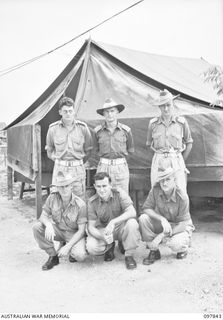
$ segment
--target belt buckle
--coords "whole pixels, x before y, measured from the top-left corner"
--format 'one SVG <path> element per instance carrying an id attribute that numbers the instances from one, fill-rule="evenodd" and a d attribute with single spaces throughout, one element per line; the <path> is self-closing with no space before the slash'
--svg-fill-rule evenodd
<path id="1" fill-rule="evenodd" d="M 169 154 L 168 152 L 164 152 L 164 157 L 167 158 Z"/>
<path id="2" fill-rule="evenodd" d="M 115 165 L 115 159 L 111 159 L 111 165 Z"/>

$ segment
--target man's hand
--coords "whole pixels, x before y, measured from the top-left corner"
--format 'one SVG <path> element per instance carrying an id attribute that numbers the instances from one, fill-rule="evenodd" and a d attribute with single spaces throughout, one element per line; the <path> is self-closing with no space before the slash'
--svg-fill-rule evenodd
<path id="1" fill-rule="evenodd" d="M 161 224 L 163 228 L 163 232 L 164 234 L 168 234 L 170 237 L 172 234 L 172 228 L 170 224 L 167 220 L 167 219 L 163 217 L 161 220 Z"/>
<path id="2" fill-rule="evenodd" d="M 68 242 L 67 244 L 59 249 L 58 254 L 59 257 L 67 256 L 71 249 L 71 247 Z"/>
<path id="3" fill-rule="evenodd" d="M 49 224 L 47 224 L 45 231 L 45 238 L 50 241 L 53 241 L 55 236 L 55 232 L 53 227 L 51 223 Z"/>
<path id="4" fill-rule="evenodd" d="M 111 235 L 104 235 L 104 239 L 107 244 L 111 244 L 114 240 L 113 238 L 113 234 L 109 234 Z"/>
<path id="5" fill-rule="evenodd" d="M 107 236 L 111 235 L 113 232 L 115 228 L 115 224 L 113 220 L 111 220 L 106 227 L 104 231 L 104 234 Z"/>

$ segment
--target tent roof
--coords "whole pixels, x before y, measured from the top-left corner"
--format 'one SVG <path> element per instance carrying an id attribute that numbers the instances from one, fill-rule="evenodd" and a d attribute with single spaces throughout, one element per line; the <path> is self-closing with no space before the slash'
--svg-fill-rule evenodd
<path id="1" fill-rule="evenodd" d="M 93 42 L 95 46 L 102 49 L 106 53 L 108 53 L 115 58 L 129 66 L 133 69 L 152 79 L 162 86 L 165 86 L 172 90 L 183 94 L 189 97 L 208 103 L 212 102 L 216 98 L 216 94 L 210 85 L 203 81 L 202 73 L 210 67 L 209 63 L 203 59 L 175 57 L 148 53 L 146 52 L 142 52 L 108 44 L 102 43 L 97 43 Z"/>
<path id="2" fill-rule="evenodd" d="M 55 80 L 35 102 L 10 124 L 5 129 L 9 128 L 28 118 L 32 123 L 36 123 L 45 116 L 52 106 L 49 106 L 47 99 L 51 99 L 51 104 L 59 99 L 62 91 L 68 82 L 68 77 L 70 82 L 75 73 L 71 71 L 75 68 L 77 69 L 83 61 L 84 55 L 89 47 L 89 53 L 87 57 L 91 58 L 91 50 L 96 50 L 103 56 L 105 56 L 117 64 L 132 75 L 159 89 L 166 88 L 172 90 L 172 94 L 180 93 L 182 98 L 202 103 L 207 106 L 216 98 L 215 92 L 209 84 L 204 83 L 201 76 L 202 72 L 206 71 L 210 65 L 208 62 L 202 59 L 192 59 L 167 56 L 147 53 L 103 43 L 97 43 L 88 39 L 67 66 Z M 60 90 L 56 90 L 60 84 Z M 51 98 L 53 95 L 53 101 Z"/>

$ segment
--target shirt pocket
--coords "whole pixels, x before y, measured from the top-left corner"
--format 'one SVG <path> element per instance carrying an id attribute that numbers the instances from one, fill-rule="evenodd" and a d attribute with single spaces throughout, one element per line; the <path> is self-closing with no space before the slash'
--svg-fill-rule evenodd
<path id="1" fill-rule="evenodd" d="M 169 140 L 171 144 L 174 148 L 182 148 L 182 136 L 178 133 L 171 133 L 169 136 Z"/>
<path id="2" fill-rule="evenodd" d="M 66 136 L 64 135 L 55 135 L 55 140 L 54 138 L 55 143 L 55 147 L 57 151 L 63 151 L 65 149 L 66 143 Z"/>
<path id="3" fill-rule="evenodd" d="M 153 132 L 152 135 L 152 137 L 154 145 L 155 148 L 160 147 L 161 147 L 161 145 L 162 133 L 157 132 Z"/>
<path id="4" fill-rule="evenodd" d="M 84 140 L 84 136 L 82 134 L 78 134 L 74 135 L 74 133 L 72 136 L 67 139 L 70 139 L 72 144 L 73 150 L 81 151 L 83 148 Z"/>
<path id="5" fill-rule="evenodd" d="M 98 138 L 99 150 L 100 154 L 102 154 L 109 153 L 111 141 L 110 137 L 106 134 L 101 135 L 100 134 Z"/>
<path id="6" fill-rule="evenodd" d="M 73 229 L 77 228 L 77 213 L 75 213 L 74 208 L 71 210 L 69 210 L 66 216 L 66 223 L 69 227 Z"/>
<path id="7" fill-rule="evenodd" d="M 125 151 L 126 149 L 126 143 L 127 139 L 126 135 L 122 132 L 119 132 L 114 135 L 114 140 L 113 140 L 117 148 L 117 152 L 118 150 L 122 151 Z"/>

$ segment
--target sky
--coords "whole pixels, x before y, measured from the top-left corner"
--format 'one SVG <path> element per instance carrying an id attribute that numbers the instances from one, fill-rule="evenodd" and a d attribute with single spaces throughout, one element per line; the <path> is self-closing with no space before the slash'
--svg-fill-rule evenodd
<path id="1" fill-rule="evenodd" d="M 8 124 L 14 120 L 36 100 L 66 66 L 89 36 L 95 41 L 102 42 L 151 53 L 182 57 L 195 58 L 202 57 L 211 63 L 223 66 L 223 0 L 144 0 L 144 1 L 66 46 L 49 54 L 35 62 L 8 74 L 0 77 L 0 121 Z M 66 42 L 116 13 L 137 2 L 136 0 L 5 0 L 0 0 L 0 37 L 1 41 L 0 60 L 0 71 L 47 52 Z"/>

